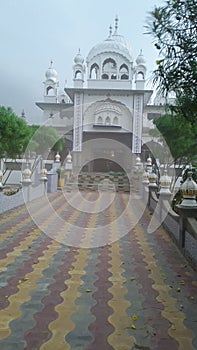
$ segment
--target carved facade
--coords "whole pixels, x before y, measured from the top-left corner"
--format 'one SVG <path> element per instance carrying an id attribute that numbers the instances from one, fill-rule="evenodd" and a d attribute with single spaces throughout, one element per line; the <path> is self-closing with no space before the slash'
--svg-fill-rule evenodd
<path id="1" fill-rule="evenodd" d="M 44 111 L 43 117 L 43 121 L 57 128 L 58 132 L 62 135 L 64 134 L 69 140 L 72 148 L 74 165 L 79 169 L 85 167 L 90 171 L 99 171 L 99 166 L 104 172 L 105 166 L 101 168 L 101 158 L 106 166 L 106 171 L 111 170 L 130 169 L 136 158 L 136 156 L 142 152 L 143 140 L 143 128 L 151 123 L 147 118 L 146 109 L 152 94 L 152 90 L 145 90 L 146 72 L 146 64 L 145 59 L 141 51 L 135 62 L 133 59 L 131 47 L 127 40 L 123 36 L 118 33 L 118 20 L 116 17 L 114 32 L 110 26 L 108 37 L 103 41 L 95 45 L 87 55 L 86 64 L 84 64 L 84 59 L 79 51 L 74 59 L 73 72 L 73 87 L 66 87 L 64 91 L 58 92 L 58 85 L 57 74 L 52 65 L 47 70 L 44 85 L 44 102 L 39 102 L 35 103 Z M 89 147 L 85 146 L 89 143 Z"/>

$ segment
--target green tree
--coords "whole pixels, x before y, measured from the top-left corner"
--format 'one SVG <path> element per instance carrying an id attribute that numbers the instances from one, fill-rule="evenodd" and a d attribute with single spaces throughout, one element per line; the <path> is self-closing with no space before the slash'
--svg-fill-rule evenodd
<path id="1" fill-rule="evenodd" d="M 170 114 L 166 114 L 154 120 L 153 122 L 156 128 L 150 130 L 150 134 L 155 137 L 159 138 L 163 142 L 164 148 L 164 155 L 166 151 L 167 159 L 166 157 L 166 162 L 180 165 L 181 164 L 183 165 L 191 163 L 195 165 L 197 161 L 197 141 L 196 137 L 197 133 L 197 125 L 193 125 L 191 122 L 183 123 L 182 117 L 176 116 L 176 118 Z M 165 147 L 165 143 L 169 147 L 167 148 Z M 167 150 L 168 148 L 170 152 L 170 156 Z"/>
<path id="2" fill-rule="evenodd" d="M 30 137 L 28 141 L 26 152 L 26 153 L 30 151 L 30 152 L 34 151 L 38 154 L 40 154 L 44 157 L 47 157 L 49 150 L 60 151 L 62 150 L 64 139 L 58 135 L 56 129 L 51 126 L 41 126 L 33 125 L 29 127 L 30 129 Z"/>
<path id="3" fill-rule="evenodd" d="M 159 92 L 168 97 L 169 92 L 174 92 L 176 96 L 176 106 L 171 106 L 171 110 L 180 116 L 194 124 L 197 120 L 197 35 L 197 27 L 196 23 L 197 13 L 197 4 L 196 0 L 167 0 L 163 6 L 156 7 L 151 13 L 146 28 L 147 26 L 148 33 L 152 35 L 154 39 L 155 46 L 158 50 L 161 58 L 157 61 L 158 67 L 153 74 L 155 84 L 157 84 Z"/>
<path id="4" fill-rule="evenodd" d="M 0 158 L 6 157 L 15 158 L 19 156 L 23 153 L 28 140 L 30 134 L 29 129 L 25 121 L 21 118 L 15 115 L 11 108 L 9 107 L 0 106 Z"/>

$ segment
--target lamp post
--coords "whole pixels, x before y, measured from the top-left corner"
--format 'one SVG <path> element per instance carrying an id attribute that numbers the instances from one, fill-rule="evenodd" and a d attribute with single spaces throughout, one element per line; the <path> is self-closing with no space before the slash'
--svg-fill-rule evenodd
<path id="1" fill-rule="evenodd" d="M 148 201 L 148 205 L 150 208 L 151 200 L 151 192 L 152 192 L 156 193 L 157 191 L 156 190 L 158 189 L 157 180 L 157 175 L 152 171 L 153 172 L 149 173 L 148 177 L 149 181 L 148 188 L 149 188 Z"/>
<path id="2" fill-rule="evenodd" d="M 142 182 L 144 185 L 148 185 L 149 183 L 149 176 L 148 171 L 147 173 L 145 169 L 142 175 Z"/>
<path id="3" fill-rule="evenodd" d="M 58 151 L 55 156 L 55 163 L 60 163 L 60 155 Z"/>
<path id="4" fill-rule="evenodd" d="M 160 188 L 158 193 L 159 197 L 159 215 L 161 222 L 163 221 L 162 218 L 163 208 L 164 210 L 165 204 L 164 206 L 165 201 L 170 201 L 172 194 L 170 190 L 171 178 L 167 175 L 167 171 L 165 168 L 164 173 L 160 178 L 160 182 L 159 180 L 160 186 Z"/>
<path id="5" fill-rule="evenodd" d="M 186 181 L 180 186 L 180 188 L 183 198 L 181 203 L 175 206 L 176 210 L 180 216 L 180 223 L 179 240 L 181 247 L 185 248 L 185 240 L 186 222 L 187 218 L 197 218 L 197 204 L 196 200 L 197 192 L 197 185 L 195 181 L 193 180 L 192 176 L 192 172 L 190 169 L 188 172 Z"/>
<path id="6" fill-rule="evenodd" d="M 193 180 L 192 175 L 192 171 L 188 171 L 187 178 L 185 182 L 181 185 L 180 189 L 182 193 L 183 197 L 183 199 L 179 207 L 189 209 L 197 209 L 197 204 L 196 200 L 197 192 L 197 185 L 195 181 Z"/>
<path id="7" fill-rule="evenodd" d="M 141 162 L 141 157 L 140 159 L 139 154 L 136 158 L 136 166 L 141 167 L 142 163 Z"/>
<path id="8" fill-rule="evenodd" d="M 40 181 L 43 183 L 44 187 L 44 193 L 45 195 L 47 191 L 46 186 L 48 180 L 47 175 L 47 170 L 46 168 L 42 168 L 40 174 Z"/>
<path id="9" fill-rule="evenodd" d="M 30 169 L 28 167 L 26 168 L 22 171 L 22 184 L 24 188 L 25 186 L 26 190 L 26 201 L 29 202 L 30 200 L 30 186 L 32 182 L 31 178 L 31 174 L 32 174 Z"/>
<path id="10" fill-rule="evenodd" d="M 3 189 L 2 178 L 3 180 L 3 173 L 1 169 L 0 171 L 0 191 L 4 190 Z"/>
<path id="11" fill-rule="evenodd" d="M 154 172 L 150 172 L 152 173 L 149 173 L 148 177 L 149 181 L 149 188 L 154 188 L 154 189 L 158 188 L 157 181 L 157 176 Z"/>
<path id="12" fill-rule="evenodd" d="M 152 171 L 152 160 L 150 156 L 147 158 L 146 167 L 146 171 L 150 174 Z"/>
<path id="13" fill-rule="evenodd" d="M 160 182 L 159 180 L 160 186 L 159 195 L 166 198 L 167 199 L 168 197 L 168 199 L 170 198 L 172 194 L 170 190 L 171 178 L 167 175 L 167 171 L 165 168 L 164 173 L 160 178 Z"/>
<path id="14" fill-rule="evenodd" d="M 2 192 L 4 187 L 2 183 L 3 177 L 3 173 L 1 169 L 0 171 L 0 192 Z M 0 207 L 3 207 L 3 202 L 2 195 L 0 195 Z"/>
<path id="15" fill-rule="evenodd" d="M 72 158 L 71 153 L 70 155 L 70 150 L 66 158 L 65 169 L 68 174 L 67 179 L 68 177 L 68 181 L 69 179 L 73 169 Z"/>
<path id="16" fill-rule="evenodd" d="M 143 186 L 142 193 L 142 198 L 144 199 L 146 198 L 147 200 L 147 196 L 148 190 L 147 192 L 147 187 L 149 183 L 149 179 L 148 175 L 149 175 L 147 171 L 144 169 L 144 171 L 142 175 L 142 188 Z"/>

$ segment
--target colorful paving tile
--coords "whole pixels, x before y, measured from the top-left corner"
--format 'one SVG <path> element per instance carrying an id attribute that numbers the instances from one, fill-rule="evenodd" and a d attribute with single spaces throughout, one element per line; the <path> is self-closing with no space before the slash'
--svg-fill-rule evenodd
<path id="1" fill-rule="evenodd" d="M 25 206 L 21 206 L 0 216 L 0 331 L 0 350 L 7 350 L 120 350 L 197 350 L 197 287 L 196 274 L 171 240 L 165 230 L 161 227 L 151 234 L 146 231 L 151 217 L 148 210 L 143 211 L 143 205 L 138 197 L 134 196 L 128 206 L 129 194 L 118 193 L 104 210 L 97 200 L 98 193 L 84 192 L 79 199 L 75 192 L 69 194 L 69 201 L 62 191 L 48 195 L 51 207 L 57 215 L 49 212 L 42 198 L 31 203 L 31 211 L 42 227 L 38 227 L 32 219 Z M 43 232 L 48 228 L 55 231 L 55 240 L 48 236 Z M 120 217 L 126 209 L 125 219 L 115 220 Z M 65 244 L 59 242 L 63 235 Z M 138 221 L 139 212 L 144 213 Z M 97 228 L 102 230 L 99 238 Z M 109 237 L 108 244 L 105 237 Z"/>

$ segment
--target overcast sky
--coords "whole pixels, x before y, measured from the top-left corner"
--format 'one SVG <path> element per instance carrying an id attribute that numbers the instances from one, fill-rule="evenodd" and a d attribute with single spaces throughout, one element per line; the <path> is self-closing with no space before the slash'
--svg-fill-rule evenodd
<path id="1" fill-rule="evenodd" d="M 160 5 L 164 2 L 160 0 L 101 0 L 97 1 L 91 0 L 1 0 L 0 41 L 0 105 L 11 106 L 17 115 L 21 115 L 21 111 L 24 109 L 28 122 L 37 122 L 41 120 L 42 111 L 35 105 L 35 101 L 43 101 L 43 82 L 45 78 L 45 72 L 50 65 L 51 58 L 54 63 L 54 67 L 57 71 L 61 89 L 63 89 L 67 79 L 67 86 L 72 86 L 72 70 L 73 60 L 79 48 L 85 59 L 93 46 L 107 38 L 110 24 L 114 27 L 114 19 L 118 14 L 119 22 L 119 33 L 130 40 L 134 61 L 142 48 L 147 63 L 148 73 L 147 78 L 151 77 L 151 72 L 155 67 L 155 61 L 158 57 L 150 35 L 144 34 L 148 14 L 156 5 Z"/>

